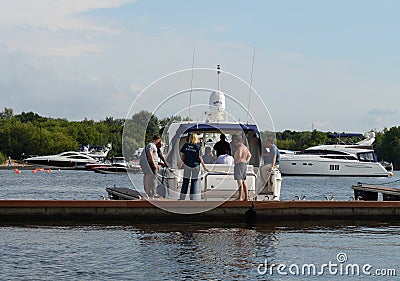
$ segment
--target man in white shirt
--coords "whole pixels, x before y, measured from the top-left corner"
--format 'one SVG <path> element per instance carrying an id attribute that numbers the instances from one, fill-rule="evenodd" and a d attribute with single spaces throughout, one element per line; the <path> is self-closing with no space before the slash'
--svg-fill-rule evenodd
<path id="1" fill-rule="evenodd" d="M 224 150 L 222 155 L 218 156 L 217 161 L 216 159 L 216 164 L 224 164 L 233 165 L 234 163 L 234 159 L 230 154 L 229 156 L 229 151 L 225 150 Z"/>
<path id="2" fill-rule="evenodd" d="M 159 157 L 158 159 L 157 146 L 156 146 L 161 140 L 160 135 L 154 135 L 152 141 L 147 145 L 142 153 L 141 158 L 141 163 L 140 161 L 141 166 L 144 176 L 144 189 L 148 196 L 153 197 L 157 197 L 157 172 L 159 168 L 158 165 Z"/>

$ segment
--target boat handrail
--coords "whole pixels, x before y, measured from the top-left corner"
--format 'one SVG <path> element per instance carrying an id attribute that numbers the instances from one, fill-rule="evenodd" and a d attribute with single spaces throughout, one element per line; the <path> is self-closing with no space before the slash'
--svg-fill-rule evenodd
<path id="1" fill-rule="evenodd" d="M 213 171 L 206 171 L 200 175 L 200 179 L 203 179 L 204 176 L 204 191 L 203 189 L 204 195 L 204 200 L 207 201 L 207 190 L 208 182 L 207 180 L 209 175 L 232 175 L 235 173 L 231 172 L 227 172 Z M 247 175 L 257 177 L 257 175 L 253 172 L 247 172 Z"/>

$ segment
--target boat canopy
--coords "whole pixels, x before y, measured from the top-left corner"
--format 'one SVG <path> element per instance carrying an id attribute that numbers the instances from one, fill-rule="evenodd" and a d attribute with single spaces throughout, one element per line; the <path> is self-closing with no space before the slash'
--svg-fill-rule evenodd
<path id="1" fill-rule="evenodd" d="M 192 124 L 182 124 L 179 128 L 176 134 L 177 135 L 181 135 L 185 133 L 199 131 L 203 132 L 207 131 L 208 132 L 231 131 L 245 131 L 243 132 L 253 131 L 258 134 L 259 132 L 257 126 L 253 124 L 231 123 L 233 124 L 223 123 L 211 123 L 203 124 L 205 123 L 196 124 L 190 123 Z"/>
<path id="2" fill-rule="evenodd" d="M 357 133 L 339 133 L 335 134 L 328 134 L 328 138 L 342 138 L 359 137 L 363 137 L 363 134 Z"/>
<path id="3" fill-rule="evenodd" d="M 229 123 L 181 123 L 175 131 L 171 132 L 173 135 L 169 142 L 169 149 L 167 157 L 167 161 L 174 166 L 178 163 L 177 157 L 179 156 L 179 150 L 183 145 L 184 141 L 183 137 L 187 134 L 192 132 L 201 133 L 210 133 L 239 134 L 244 134 L 249 148 L 253 156 L 250 165 L 258 166 L 260 162 L 261 146 L 261 142 L 259 130 L 255 124 Z"/>
<path id="4" fill-rule="evenodd" d="M 197 124 L 189 123 L 187 124 L 181 124 L 172 139 L 172 143 L 176 143 L 177 140 L 184 134 L 192 132 L 207 132 L 211 133 L 216 132 L 235 132 L 242 131 L 246 133 L 249 132 L 254 132 L 256 137 L 259 138 L 259 132 L 257 127 L 255 124 L 251 124 L 233 123 L 232 124 L 226 123 L 201 123 Z"/>

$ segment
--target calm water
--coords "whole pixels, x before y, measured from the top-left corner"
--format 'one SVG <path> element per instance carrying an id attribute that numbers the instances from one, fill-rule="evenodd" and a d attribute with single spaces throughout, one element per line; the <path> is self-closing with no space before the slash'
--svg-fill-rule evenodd
<path id="1" fill-rule="evenodd" d="M 344 280 L 397 280 L 392 276 L 378 277 L 376 273 L 393 275 L 393 268 L 400 277 L 400 221 L 386 222 L 360 222 L 354 221 L 338 222 L 321 221 L 315 222 L 266 224 L 253 226 L 210 223 L 198 224 L 149 224 L 58 226 L 1 226 L 0 239 L 0 280 L 293 280 Z M 126 175 L 105 175 L 79 171 L 54 171 L 50 173 L 34 173 L 23 171 L 18 175 L 9 170 L 1 170 L 0 175 L 0 199 L 97 199 L 106 195 L 105 188 L 111 186 L 130 186 L 130 181 Z M 357 182 L 382 184 L 392 182 L 400 178 L 397 172 L 393 178 L 339 178 L 285 177 L 282 186 L 282 199 L 291 200 L 296 196 L 307 195 L 307 199 L 321 199 L 334 196 L 336 200 L 348 200 L 352 195 L 351 185 Z M 361 272 L 360 276 L 346 275 L 345 266 L 350 265 L 360 268 L 366 264 L 372 265 L 367 272 L 376 276 L 367 276 Z M 306 271 L 302 275 L 301 268 L 305 265 L 314 265 L 317 273 L 322 272 L 321 276 L 314 276 Z M 337 264 L 337 273 L 334 267 L 329 271 L 323 264 Z M 396 182 L 387 186 L 399 187 L 400 183 Z M 278 264 L 287 266 L 278 272 Z M 270 265 L 266 273 L 264 264 Z"/>

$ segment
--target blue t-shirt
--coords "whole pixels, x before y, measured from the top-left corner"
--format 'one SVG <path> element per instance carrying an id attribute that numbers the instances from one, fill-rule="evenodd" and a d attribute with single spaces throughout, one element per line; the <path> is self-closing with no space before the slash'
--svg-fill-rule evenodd
<path id="1" fill-rule="evenodd" d="M 269 150 L 269 152 L 268 156 L 264 157 L 264 164 L 271 164 L 272 162 L 273 157 L 276 155 L 276 165 L 279 165 L 280 163 L 280 154 L 279 150 L 276 145 L 273 144 Z"/>
<path id="2" fill-rule="evenodd" d="M 201 148 L 200 145 L 196 144 L 185 143 L 180 151 L 180 152 L 184 154 L 184 164 L 190 167 L 196 167 L 200 165 L 200 152 Z"/>

